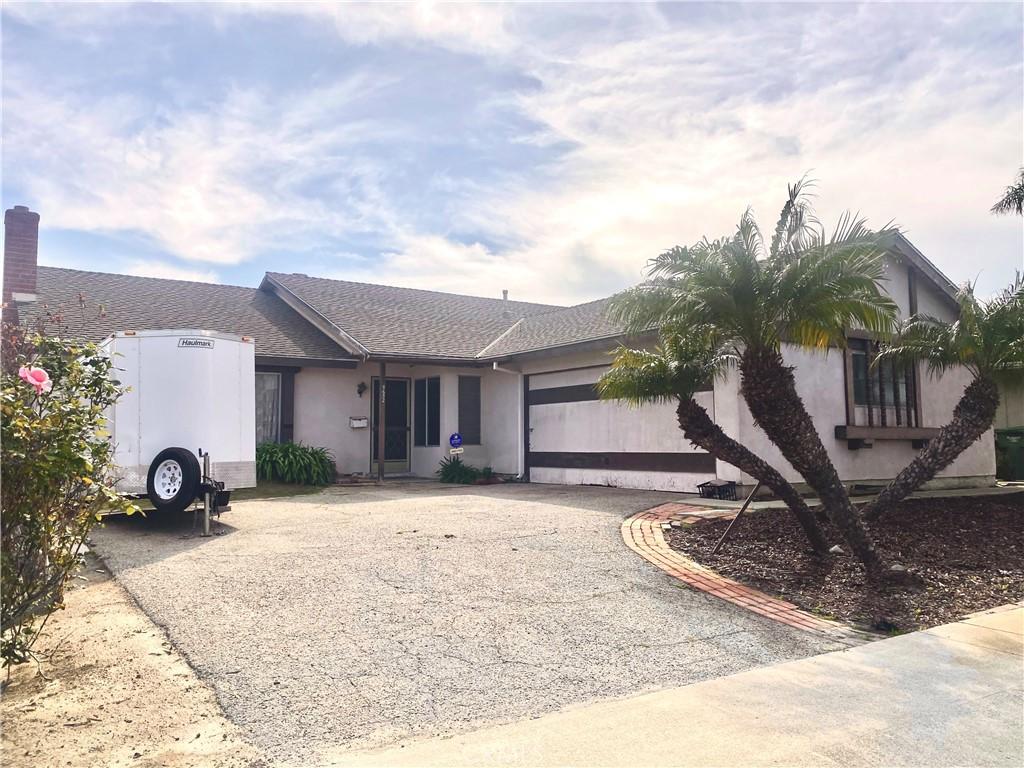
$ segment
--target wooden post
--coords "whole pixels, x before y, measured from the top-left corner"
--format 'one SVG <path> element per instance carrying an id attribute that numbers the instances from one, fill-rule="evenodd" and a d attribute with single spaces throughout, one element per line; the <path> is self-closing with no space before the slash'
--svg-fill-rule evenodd
<path id="1" fill-rule="evenodd" d="M 717 554 L 728 537 L 733 530 L 742 515 L 750 504 L 761 487 L 761 481 L 758 481 L 746 498 L 743 504 L 713 549 L 711 554 Z"/>
<path id="2" fill-rule="evenodd" d="M 386 363 L 382 360 L 379 365 L 379 391 L 377 432 L 378 440 L 376 461 L 377 459 L 377 479 L 378 483 L 382 483 L 384 478 L 385 433 L 386 380 Z"/>

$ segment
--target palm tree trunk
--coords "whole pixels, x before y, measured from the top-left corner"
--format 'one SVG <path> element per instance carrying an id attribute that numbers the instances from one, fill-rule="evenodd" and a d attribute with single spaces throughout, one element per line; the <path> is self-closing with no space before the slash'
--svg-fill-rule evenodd
<path id="1" fill-rule="evenodd" d="M 906 468 L 902 470 L 883 490 L 877 499 L 864 508 L 863 515 L 866 520 L 875 520 L 890 510 L 895 505 L 947 467 L 965 450 L 985 433 L 992 425 L 999 402 L 999 391 L 995 382 L 987 377 L 978 377 L 966 388 L 954 411 L 953 417 Z"/>
<path id="2" fill-rule="evenodd" d="M 691 398 L 681 398 L 677 410 L 678 423 L 686 438 L 716 457 L 733 465 L 760 481 L 784 501 L 796 517 L 816 554 L 823 555 L 827 553 L 829 545 L 813 513 L 796 490 L 778 471 L 748 449 L 725 434 L 702 407 Z"/>
<path id="3" fill-rule="evenodd" d="M 818 494 L 830 519 L 860 561 L 871 578 L 881 577 L 885 569 L 884 563 L 859 515 L 853 506 L 801 398 L 796 389 L 792 368 L 785 365 L 780 353 L 773 350 L 746 350 L 741 357 L 741 392 L 757 423 L 795 469 Z"/>

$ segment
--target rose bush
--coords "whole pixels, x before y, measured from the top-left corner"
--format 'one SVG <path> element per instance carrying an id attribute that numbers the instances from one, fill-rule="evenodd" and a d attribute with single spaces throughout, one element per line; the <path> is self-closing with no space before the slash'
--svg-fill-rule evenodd
<path id="1" fill-rule="evenodd" d="M 112 491 L 112 450 L 105 430 L 104 412 L 123 392 L 110 375 L 111 362 L 95 344 L 83 344 L 26 332 L 17 326 L 4 325 L 0 391 L 0 498 L 2 521 L 2 601 L 0 605 L 0 653 L 5 666 L 31 658 L 31 647 L 45 618 L 62 604 L 64 586 L 80 559 L 81 544 L 103 510 L 133 513 L 138 508 Z"/>

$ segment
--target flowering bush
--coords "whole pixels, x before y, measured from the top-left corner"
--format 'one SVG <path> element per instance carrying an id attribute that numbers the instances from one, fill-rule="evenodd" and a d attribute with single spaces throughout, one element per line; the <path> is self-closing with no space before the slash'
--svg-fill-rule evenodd
<path id="1" fill-rule="evenodd" d="M 80 559 L 80 545 L 103 509 L 132 513 L 138 509 L 112 491 L 112 451 L 104 429 L 104 412 L 123 392 L 110 376 L 111 361 L 93 344 L 83 344 L 37 335 L 28 337 L 20 327 L 4 325 L 0 377 L 0 456 L 2 519 L 2 602 L 0 606 L 0 652 L 4 665 L 28 660 L 37 631 L 36 624 L 62 605 L 63 587 Z"/>

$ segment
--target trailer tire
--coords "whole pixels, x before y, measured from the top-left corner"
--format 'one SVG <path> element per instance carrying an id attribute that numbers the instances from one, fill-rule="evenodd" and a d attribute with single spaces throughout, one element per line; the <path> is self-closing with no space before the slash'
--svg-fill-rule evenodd
<path id="1" fill-rule="evenodd" d="M 147 493 L 150 501 L 158 512 L 167 513 L 178 513 L 184 510 L 191 504 L 198 494 L 201 481 L 201 473 L 198 461 L 194 454 L 186 449 L 177 447 L 169 447 L 159 452 L 150 465 L 147 476 Z"/>

